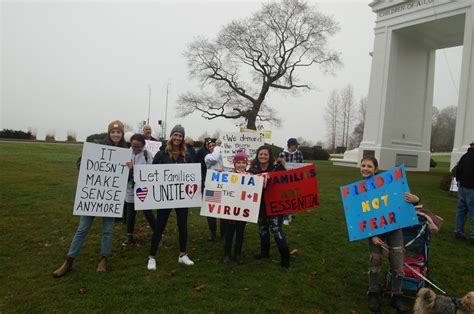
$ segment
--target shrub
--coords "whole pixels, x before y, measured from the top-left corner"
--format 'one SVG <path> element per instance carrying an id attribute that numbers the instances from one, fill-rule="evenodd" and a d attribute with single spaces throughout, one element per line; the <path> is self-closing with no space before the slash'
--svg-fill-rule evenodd
<path id="1" fill-rule="evenodd" d="M 451 173 L 447 173 L 441 178 L 440 183 L 440 189 L 445 191 L 449 191 L 451 184 L 452 180 L 452 176 Z"/>
<path id="2" fill-rule="evenodd" d="M 76 142 L 76 133 L 74 131 L 70 130 L 67 133 L 67 141 L 70 142 Z"/>
<path id="3" fill-rule="evenodd" d="M 299 146 L 298 149 L 299 150 L 302 152 L 304 160 L 305 159 L 312 159 L 313 155 L 313 148 L 306 146 Z"/>
<path id="4" fill-rule="evenodd" d="M 107 133 L 105 132 L 103 133 L 99 133 L 90 135 L 86 138 L 86 142 L 96 143 L 100 143 L 104 141 L 106 139 L 107 135 Z"/>
<path id="5" fill-rule="evenodd" d="M 21 139 L 34 139 L 34 136 L 30 133 L 32 132 L 26 132 L 19 130 L 4 129 L 0 131 L 0 138 L 4 138 Z"/>
<path id="6" fill-rule="evenodd" d="M 436 161 L 434 159 L 430 158 L 430 168 L 435 168 L 437 165 Z"/>
<path id="7" fill-rule="evenodd" d="M 312 148 L 312 152 L 311 156 L 313 157 L 313 160 L 329 160 L 330 156 L 330 155 L 327 151 L 323 149 L 319 146 L 315 146 Z"/>

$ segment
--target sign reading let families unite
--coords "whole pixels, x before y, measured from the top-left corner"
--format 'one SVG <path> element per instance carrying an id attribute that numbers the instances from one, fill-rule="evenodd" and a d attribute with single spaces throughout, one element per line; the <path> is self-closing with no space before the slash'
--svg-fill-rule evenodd
<path id="1" fill-rule="evenodd" d="M 371 177 L 340 188 L 350 241 L 358 240 L 417 224 L 418 220 L 414 206 L 410 203 L 405 202 L 403 198 L 403 192 L 409 192 L 408 183 L 406 177 L 404 165 Z"/>
<path id="2" fill-rule="evenodd" d="M 277 171 L 268 173 L 269 177 L 267 182 L 267 186 L 265 194 L 265 200 L 266 212 L 268 216 L 287 214 L 306 210 L 319 205 L 318 190 L 316 172 L 314 164 L 310 164 L 290 171 Z"/>
<path id="3" fill-rule="evenodd" d="M 264 138 L 262 134 L 253 132 L 229 132 L 221 134 L 220 138 L 222 143 L 221 148 L 222 146 L 221 153 L 224 167 L 229 168 L 233 168 L 233 157 L 237 150 L 244 150 L 248 156 L 250 160 L 255 158 L 256 152 L 258 148 L 264 144 Z"/>
<path id="4" fill-rule="evenodd" d="M 131 158 L 131 149 L 88 143 L 84 143 L 76 194 L 73 213 L 74 215 L 89 216 L 114 217 L 122 217 L 123 206 L 125 198 L 126 188 L 129 170 L 126 164 Z"/>
<path id="5" fill-rule="evenodd" d="M 201 203 L 201 173 L 200 164 L 195 163 L 187 164 L 168 164 L 134 165 L 134 201 L 136 210 L 172 208 L 200 207 Z"/>
<path id="6" fill-rule="evenodd" d="M 235 220 L 257 223 L 259 211 L 263 181 L 263 177 L 246 174 L 223 172 L 208 170 L 207 173 L 201 209 L 201 215 L 205 216 Z"/>

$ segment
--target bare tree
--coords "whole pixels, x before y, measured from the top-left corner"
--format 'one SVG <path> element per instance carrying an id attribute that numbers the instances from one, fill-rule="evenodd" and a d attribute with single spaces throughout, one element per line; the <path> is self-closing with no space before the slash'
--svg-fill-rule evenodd
<path id="1" fill-rule="evenodd" d="M 261 10 L 248 18 L 231 22 L 221 30 L 216 39 L 212 41 L 201 38 L 189 44 L 185 53 L 190 75 L 201 83 L 201 93 L 187 92 L 179 97 L 177 109 L 179 116 L 183 117 L 198 111 L 204 119 L 222 118 L 233 119 L 239 124 L 254 130 L 263 123 L 280 124 L 279 120 L 274 109 L 264 102 L 267 94 L 272 89 L 286 90 L 310 88 L 309 84 L 300 81 L 296 74 L 300 68 L 308 67 L 316 64 L 327 70 L 340 63 L 338 54 L 330 51 L 327 45 L 328 37 L 334 35 L 339 28 L 332 17 L 324 15 L 300 0 L 283 0 L 277 3 L 264 4 Z"/>
<path id="2" fill-rule="evenodd" d="M 448 152 L 452 150 L 454 143 L 456 120 L 457 106 L 449 106 L 439 111 L 435 106 L 433 112 L 433 119 L 431 137 L 431 147 L 433 151 L 444 152 Z"/>
<path id="3" fill-rule="evenodd" d="M 331 91 L 329 96 L 328 101 L 326 105 L 324 117 L 327 125 L 327 132 L 330 149 L 334 152 L 336 147 L 336 140 L 338 136 L 338 120 L 340 105 L 340 99 L 338 91 L 335 89 Z"/>
<path id="4" fill-rule="evenodd" d="M 340 111 L 342 123 L 342 146 L 346 147 L 348 146 L 349 132 L 353 124 L 354 104 L 353 87 L 349 84 L 341 90 L 340 95 L 341 111 Z"/>
<path id="5" fill-rule="evenodd" d="M 354 128 L 353 132 L 349 140 L 349 148 L 351 149 L 357 147 L 359 147 L 361 142 L 362 142 L 364 129 L 365 125 L 366 110 L 367 104 L 367 97 L 362 97 L 359 102 L 358 117 L 358 122 Z"/>

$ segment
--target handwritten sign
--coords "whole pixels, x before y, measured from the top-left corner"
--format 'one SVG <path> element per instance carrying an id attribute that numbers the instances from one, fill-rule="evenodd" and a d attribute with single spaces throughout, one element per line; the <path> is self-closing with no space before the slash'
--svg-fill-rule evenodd
<path id="1" fill-rule="evenodd" d="M 200 164 L 196 163 L 188 164 L 164 164 L 142 165 L 135 165 L 134 170 L 134 201 L 136 210 L 172 208 L 180 208 L 197 207 L 201 206 L 201 171 Z"/>
<path id="2" fill-rule="evenodd" d="M 155 155 L 160 149 L 162 143 L 158 141 L 155 141 L 145 140 L 145 149 L 154 157 Z"/>
<path id="3" fill-rule="evenodd" d="M 259 133 L 263 136 L 265 140 L 270 140 L 272 137 L 272 131 L 270 130 L 254 130 L 240 127 L 240 132 L 250 132 Z"/>
<path id="4" fill-rule="evenodd" d="M 203 195 L 201 210 L 201 216 L 205 216 L 235 220 L 257 223 L 260 205 L 263 182 L 263 177 L 244 174 L 225 172 L 220 172 L 208 170 L 206 176 L 205 189 Z"/>
<path id="5" fill-rule="evenodd" d="M 249 160 L 254 159 L 256 154 L 256 150 L 261 146 L 264 145 L 264 140 L 263 136 L 259 133 L 249 132 L 242 133 L 236 132 L 229 132 L 221 134 L 220 138 L 222 143 L 221 148 L 221 153 L 223 161 L 224 168 L 233 168 L 233 164 L 232 162 L 236 151 L 240 149 L 245 151 L 249 158 Z"/>
<path id="6" fill-rule="evenodd" d="M 366 179 L 341 187 L 340 189 L 350 241 L 358 240 L 417 224 L 418 220 L 413 204 L 405 202 L 403 198 L 403 192 L 410 192 L 406 177 L 404 164 L 390 170 Z"/>
<path id="7" fill-rule="evenodd" d="M 310 164 L 290 171 L 284 171 L 268 172 L 269 178 L 267 182 L 267 188 L 264 196 L 267 216 L 286 214 L 307 210 L 319 205 L 318 190 L 316 172 L 314 164 Z"/>
<path id="8" fill-rule="evenodd" d="M 74 205 L 73 214 L 83 216 L 116 217 L 122 217 L 123 208 L 129 171 L 126 162 L 131 159 L 131 150 L 129 149 L 90 143 L 84 143 Z"/>

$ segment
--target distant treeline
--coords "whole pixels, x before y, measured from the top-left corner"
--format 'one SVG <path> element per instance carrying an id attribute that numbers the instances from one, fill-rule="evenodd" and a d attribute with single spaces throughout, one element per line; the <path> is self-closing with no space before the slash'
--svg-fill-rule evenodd
<path id="1" fill-rule="evenodd" d="M 4 129 L 0 131 L 0 138 L 20 139 L 36 139 L 36 138 L 30 131 L 26 132 L 19 130 Z"/>

